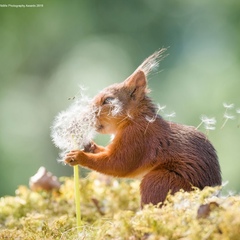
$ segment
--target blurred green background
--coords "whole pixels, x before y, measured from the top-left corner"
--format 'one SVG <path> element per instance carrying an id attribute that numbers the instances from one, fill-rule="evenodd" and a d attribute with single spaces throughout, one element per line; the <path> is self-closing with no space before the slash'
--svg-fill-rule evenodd
<path id="1" fill-rule="evenodd" d="M 68 98 L 74 96 L 82 85 L 87 88 L 86 94 L 92 97 L 103 88 L 113 83 L 121 81 L 128 77 L 143 60 L 161 47 L 169 47 L 168 52 L 169 56 L 161 62 L 158 71 L 149 77 L 149 85 L 152 90 L 151 95 L 155 102 L 167 106 L 165 113 L 176 112 L 176 117 L 172 120 L 180 123 L 196 126 L 201 122 L 200 117 L 203 114 L 217 119 L 216 129 L 208 135 L 218 152 L 224 181 L 229 181 L 226 190 L 240 192 L 240 128 L 238 127 L 240 116 L 236 111 L 240 106 L 240 1 L 225 0 L 201 1 L 186 0 L 180 1 L 145 0 L 99 1 L 67 1 L 59 0 L 13 1 L 9 0 L 4 2 L 17 4 L 40 3 L 45 5 L 39 8 L 22 8 L 0 7 L 0 152 L 0 196 L 13 194 L 18 185 L 28 184 L 29 179 L 41 165 L 58 176 L 72 175 L 72 168 L 56 162 L 58 151 L 53 145 L 50 138 L 50 128 L 55 115 L 60 111 L 66 109 L 71 102 Z M 224 103 L 235 103 L 235 108 L 229 110 L 229 114 L 235 115 L 235 120 L 229 120 L 222 130 Z M 97 142 L 106 145 L 107 139 L 99 136 Z M 202 126 L 201 131 L 206 132 Z"/>

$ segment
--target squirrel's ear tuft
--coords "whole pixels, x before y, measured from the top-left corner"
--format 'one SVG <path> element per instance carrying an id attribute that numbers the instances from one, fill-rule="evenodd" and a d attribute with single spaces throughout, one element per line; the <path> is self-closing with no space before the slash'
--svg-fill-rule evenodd
<path id="1" fill-rule="evenodd" d="M 124 85 L 130 90 L 131 94 L 130 93 L 131 98 L 135 99 L 139 99 L 145 95 L 146 93 L 150 92 L 147 88 L 147 77 L 150 72 L 155 68 L 157 67 L 161 59 L 165 57 L 163 54 L 166 50 L 166 48 L 162 48 L 154 53 L 146 59 L 143 62 L 124 82 Z"/>
<path id="2" fill-rule="evenodd" d="M 136 71 L 140 70 L 144 72 L 146 76 L 153 70 L 158 67 L 159 63 L 163 58 L 167 56 L 168 55 L 164 55 L 164 53 L 167 49 L 165 48 L 163 48 L 155 52 L 146 59 L 143 62 L 136 70 Z"/>

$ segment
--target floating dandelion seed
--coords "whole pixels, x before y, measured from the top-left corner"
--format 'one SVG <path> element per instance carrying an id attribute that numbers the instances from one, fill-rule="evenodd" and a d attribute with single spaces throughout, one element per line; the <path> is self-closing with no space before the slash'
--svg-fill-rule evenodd
<path id="1" fill-rule="evenodd" d="M 94 136 L 95 130 L 94 131 L 95 117 L 95 110 L 91 103 L 91 102 L 88 98 L 81 96 L 81 98 L 76 99 L 67 110 L 59 113 L 56 118 L 51 128 L 51 136 L 54 143 L 56 147 L 58 147 L 61 151 L 60 158 L 64 156 L 66 152 L 77 148 L 80 149 L 90 142 Z"/>
<path id="2" fill-rule="evenodd" d="M 223 128 L 229 119 L 232 120 L 235 118 L 235 117 L 229 114 L 228 111 L 230 109 L 234 108 L 234 104 L 232 102 L 231 104 L 223 103 L 223 105 L 225 109 L 224 115 L 223 118 L 225 119 L 222 126 L 221 127 L 222 130 Z"/>
<path id="3" fill-rule="evenodd" d="M 167 107 L 165 106 L 160 106 L 158 103 L 157 108 L 157 110 L 155 115 L 151 117 L 150 116 L 146 116 L 145 118 L 149 123 L 153 123 L 157 118 L 159 111 L 160 111 L 164 112 L 162 111 Z"/>
<path id="4" fill-rule="evenodd" d="M 226 110 L 234 108 L 234 104 L 232 102 L 231 104 L 223 103 L 223 105 Z"/>
<path id="5" fill-rule="evenodd" d="M 171 126 L 172 118 L 176 117 L 176 113 L 174 112 L 172 112 L 168 114 L 165 114 L 165 116 L 168 120 L 170 124 L 170 128 Z"/>
<path id="6" fill-rule="evenodd" d="M 224 114 L 224 120 L 225 118 L 223 125 L 222 124 L 221 129 L 223 129 L 223 128 L 227 122 L 229 120 L 233 120 L 236 118 L 234 116 L 227 113 Z"/>
<path id="7" fill-rule="evenodd" d="M 224 118 L 226 119 L 230 119 L 231 120 L 235 119 L 235 116 L 228 114 L 224 114 Z"/>
<path id="8" fill-rule="evenodd" d="M 215 130 L 215 126 L 210 125 L 206 125 L 205 128 L 208 132 L 210 130 L 211 131 Z"/>
<path id="9" fill-rule="evenodd" d="M 206 129 L 206 133 L 208 136 L 209 132 L 210 131 L 216 130 L 215 129 L 216 119 L 214 118 L 205 118 L 204 121 L 204 128 Z"/>
<path id="10" fill-rule="evenodd" d="M 84 97 L 82 93 L 82 92 L 86 90 L 87 88 L 81 85 L 80 84 L 78 92 L 73 96 L 68 98 L 68 100 L 73 100 L 79 95 L 82 97 Z"/>
<path id="11" fill-rule="evenodd" d="M 215 125 L 216 123 L 216 119 L 215 118 L 211 118 L 205 117 L 203 120 L 203 122 L 207 125 Z"/>
<path id="12" fill-rule="evenodd" d="M 151 117 L 147 115 L 146 117 L 145 115 L 145 118 L 148 123 L 144 133 L 145 134 L 148 128 L 149 124 L 155 122 L 156 118 L 157 119 L 159 111 L 160 111 L 164 112 L 162 111 L 167 107 L 165 106 L 160 106 L 160 104 L 157 105 L 158 107 L 155 115 Z"/>
<path id="13" fill-rule="evenodd" d="M 168 114 L 165 114 L 165 116 L 168 120 L 169 121 L 173 120 L 171 119 L 175 117 L 176 117 L 176 113 L 174 112 L 172 112 Z"/>
<path id="14" fill-rule="evenodd" d="M 158 113 L 159 111 L 164 112 L 164 110 L 166 107 L 166 105 L 161 106 L 160 104 L 157 105 L 158 109 Z"/>
<path id="15" fill-rule="evenodd" d="M 240 116 L 238 119 L 238 123 L 237 127 L 240 127 Z M 240 114 L 240 109 L 236 109 L 236 113 L 239 114 Z"/>
<path id="16" fill-rule="evenodd" d="M 157 117 L 157 113 L 156 115 L 152 117 L 146 116 L 145 118 L 149 123 L 153 123 L 156 119 Z"/>
<path id="17" fill-rule="evenodd" d="M 198 125 L 196 129 L 197 129 L 203 124 L 204 124 L 204 128 L 207 130 L 207 134 L 209 131 L 215 130 L 216 119 L 214 118 L 210 118 L 204 115 L 199 119 L 201 119 L 201 123 Z"/>

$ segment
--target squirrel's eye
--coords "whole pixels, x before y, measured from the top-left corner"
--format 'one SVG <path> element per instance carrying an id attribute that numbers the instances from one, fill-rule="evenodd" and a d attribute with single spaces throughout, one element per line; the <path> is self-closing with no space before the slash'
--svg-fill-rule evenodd
<path id="1" fill-rule="evenodd" d="M 104 99 L 106 100 L 103 101 L 103 105 L 108 104 L 109 104 L 115 99 L 112 97 L 108 97 Z"/>

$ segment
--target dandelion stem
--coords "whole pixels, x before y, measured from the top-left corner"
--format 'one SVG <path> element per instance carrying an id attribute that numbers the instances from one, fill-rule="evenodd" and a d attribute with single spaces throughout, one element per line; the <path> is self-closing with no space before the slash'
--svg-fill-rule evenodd
<path id="1" fill-rule="evenodd" d="M 76 220 L 78 232 L 80 230 L 81 224 L 81 217 L 80 200 L 80 189 L 79 178 L 80 180 L 79 173 L 79 169 L 78 165 L 76 165 L 73 167 L 74 173 L 74 184 L 75 200 L 76 216 Z M 72 140 L 77 149 L 78 147 L 73 135 L 72 136 Z"/>
<path id="2" fill-rule="evenodd" d="M 80 194 L 79 177 L 79 170 L 78 165 L 76 165 L 72 168 L 74 168 L 74 178 L 75 194 L 75 200 L 76 214 L 77 226 L 79 232 L 81 225 L 81 218 L 80 201 Z"/>
<path id="3" fill-rule="evenodd" d="M 232 115 L 230 115 L 226 113 L 227 114 L 224 114 L 225 121 L 224 122 L 221 128 L 222 129 L 225 125 L 229 119 L 232 120 L 236 118 Z"/>

